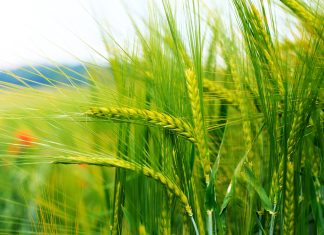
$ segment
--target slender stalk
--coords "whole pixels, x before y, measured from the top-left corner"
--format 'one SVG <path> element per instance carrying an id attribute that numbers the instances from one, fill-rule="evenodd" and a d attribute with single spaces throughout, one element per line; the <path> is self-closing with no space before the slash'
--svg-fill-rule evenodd
<path id="1" fill-rule="evenodd" d="M 196 185 L 194 181 L 196 179 L 192 179 L 191 183 L 193 195 L 194 205 L 197 219 L 198 223 L 198 227 L 200 234 L 205 234 L 204 222 L 203 217 L 201 212 L 201 208 L 199 203 L 200 199 L 198 194 L 197 191 Z"/>
<path id="2" fill-rule="evenodd" d="M 207 210 L 207 233 L 208 235 L 212 235 L 213 233 L 213 211 L 211 210 Z"/>
<path id="3" fill-rule="evenodd" d="M 271 214 L 270 227 L 269 231 L 269 235 L 273 235 L 274 231 L 275 222 L 276 216 L 277 204 L 274 204 L 273 209 L 274 213 Z"/>
<path id="4" fill-rule="evenodd" d="M 197 225 L 193 217 L 194 216 L 190 216 L 191 221 L 193 225 L 195 232 L 196 235 L 199 235 L 199 233 Z"/>

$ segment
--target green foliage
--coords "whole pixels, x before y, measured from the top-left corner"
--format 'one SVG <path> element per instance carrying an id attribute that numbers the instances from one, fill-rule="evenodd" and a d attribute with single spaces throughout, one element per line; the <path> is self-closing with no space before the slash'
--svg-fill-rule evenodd
<path id="1" fill-rule="evenodd" d="M 324 217 L 323 128 L 323 51 L 322 28 L 318 23 L 323 17 L 319 3 L 308 7 L 304 4 L 286 0 L 278 5 L 262 1 L 233 0 L 237 23 L 228 28 L 217 15 L 207 15 L 199 0 L 184 1 L 182 9 L 173 9 L 171 1 L 164 0 L 162 12 L 152 6 L 148 20 L 144 20 L 145 32 L 133 21 L 138 40 L 134 48 L 123 48 L 102 29 L 104 42 L 107 50 L 109 67 L 86 66 L 87 87 L 73 84 L 55 84 L 46 88 L 20 87 L 6 83 L 0 97 L 2 101 L 0 145 L 1 156 L 0 233 L 91 234 L 199 234 L 322 234 Z M 275 20 L 279 6 L 293 14 L 303 23 L 293 39 L 278 37 L 285 33 Z M 308 26 L 307 17 L 316 20 Z M 184 16 L 184 24 L 180 19 L 177 10 Z"/>

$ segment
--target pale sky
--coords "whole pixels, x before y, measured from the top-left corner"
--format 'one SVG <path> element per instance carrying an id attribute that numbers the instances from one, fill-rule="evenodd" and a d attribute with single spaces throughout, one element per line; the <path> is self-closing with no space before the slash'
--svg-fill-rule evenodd
<path id="1" fill-rule="evenodd" d="M 132 16 L 145 17 L 147 10 L 148 2 L 162 3 L 161 1 L 147 0 L 41 0 L 0 0 L 0 27 L 1 31 L 0 42 L 0 68 L 13 68 L 24 65 L 44 63 L 48 63 L 52 60 L 59 63 L 72 63 L 77 61 L 77 58 L 83 61 L 95 61 L 100 60 L 100 56 L 88 47 L 90 46 L 101 53 L 105 54 L 98 26 L 96 22 L 107 24 L 109 28 L 118 41 L 131 41 L 134 36 L 131 24 L 125 10 L 126 7 Z"/>
<path id="2" fill-rule="evenodd" d="M 98 25 L 96 21 L 101 24 L 108 25 L 109 29 L 120 43 L 127 40 L 131 41 L 134 36 L 133 30 L 125 9 L 126 7 L 133 17 L 146 17 L 148 2 L 153 2 L 161 4 L 161 0 L 54 0 L 0 0 L 0 69 L 18 67 L 24 65 L 28 65 L 46 63 L 53 61 L 57 63 L 75 63 L 79 59 L 82 61 L 100 61 L 100 56 L 91 49 L 91 48 L 105 55 L 105 50 L 102 43 Z M 219 7 L 222 5 L 229 4 L 229 1 L 217 0 L 219 1 L 205 0 L 203 2 L 212 2 Z M 177 0 L 179 3 L 184 0 Z"/>
<path id="3" fill-rule="evenodd" d="M 0 0 L 0 27 L 1 31 L 0 42 L 0 68 L 15 67 L 27 64 L 46 63 L 50 59 L 62 63 L 70 63 L 76 61 L 76 57 L 82 60 L 90 60 L 97 56 L 87 45 L 87 44 L 99 51 L 104 52 L 97 24 L 92 17 L 96 11 L 96 19 L 100 20 L 101 17 L 112 25 L 119 26 L 115 30 L 116 34 L 125 35 L 130 26 L 121 1 L 107 0 L 6 0 Z"/>

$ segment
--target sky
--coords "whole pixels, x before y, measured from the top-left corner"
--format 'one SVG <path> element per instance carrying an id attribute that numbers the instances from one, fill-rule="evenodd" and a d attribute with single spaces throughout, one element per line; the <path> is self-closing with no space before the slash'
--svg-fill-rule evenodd
<path id="1" fill-rule="evenodd" d="M 161 0 L 52 0 L 0 0 L 0 69 L 14 68 L 25 65 L 29 65 L 55 63 L 75 63 L 79 61 L 101 63 L 103 60 L 99 54 L 105 55 L 105 50 L 101 39 L 100 28 L 98 24 L 105 25 L 117 40 L 121 42 L 129 40 L 130 42 L 134 36 L 134 31 L 128 16 L 127 12 L 138 19 L 147 17 L 148 6 L 148 2 L 153 2 L 161 4 Z M 218 7 L 224 7 L 228 2 L 224 5 L 224 1 L 201 0 L 202 3 L 210 4 L 215 2 Z M 177 0 L 178 3 L 185 0 Z"/>
<path id="2" fill-rule="evenodd" d="M 105 54 L 105 50 L 101 38 L 98 23 L 106 25 L 118 41 L 131 41 L 134 36 L 134 31 L 127 15 L 127 11 L 133 16 L 138 18 L 147 16 L 148 2 L 159 3 L 161 8 L 161 1 L 147 0 L 47 0 L 0 0 L 0 27 L 1 31 L 0 42 L 0 68 L 13 68 L 25 65 L 29 65 L 47 63 L 74 63 L 78 61 L 101 61 L 102 57 L 97 54 Z M 177 0 L 178 3 L 184 0 Z"/>
<path id="3" fill-rule="evenodd" d="M 131 30 L 131 26 L 126 14 L 125 9 L 121 1 L 107 0 L 23 0 L 0 0 L 0 27 L 1 31 L 0 42 L 0 68 L 4 68 L 17 67 L 23 65 L 54 62 L 65 63 L 73 63 L 79 60 L 86 61 L 96 60 L 100 59 L 96 51 L 104 52 L 104 48 L 101 40 L 101 36 L 99 31 L 98 22 L 101 21 L 111 25 L 117 38 L 123 39 Z M 141 15 L 145 9 L 140 9 L 134 4 L 128 4 L 134 13 Z M 145 0 L 135 0 L 138 4 Z"/>

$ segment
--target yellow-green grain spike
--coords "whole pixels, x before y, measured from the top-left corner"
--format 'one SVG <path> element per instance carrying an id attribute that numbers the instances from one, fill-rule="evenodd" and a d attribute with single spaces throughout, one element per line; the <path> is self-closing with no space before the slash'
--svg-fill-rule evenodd
<path id="1" fill-rule="evenodd" d="M 102 157 L 86 156 L 71 156 L 67 157 L 58 157 L 51 163 L 56 164 L 86 164 L 102 166 L 107 166 L 118 167 L 124 169 L 133 171 L 140 172 L 144 175 L 155 180 L 163 185 L 175 195 L 183 205 L 185 210 L 187 214 L 191 217 L 193 216 L 192 210 L 187 197 L 184 192 L 180 189 L 178 185 L 176 184 L 163 174 L 160 172 L 156 171 L 149 167 L 145 166 L 140 166 L 136 164 L 122 159 Z"/>
<path id="2" fill-rule="evenodd" d="M 261 48 L 263 48 L 263 55 L 264 55 L 267 62 L 267 64 L 269 72 L 273 78 L 275 83 L 275 85 L 278 90 L 280 94 L 284 94 L 283 78 L 282 77 L 280 72 L 277 68 L 273 59 L 275 56 L 273 55 L 274 49 L 271 43 L 271 39 L 267 33 L 262 22 L 265 20 L 261 16 L 255 5 L 251 4 L 251 10 L 253 14 L 254 24 L 260 36 L 261 34 L 264 41 L 264 44 L 260 45 L 257 45 Z"/>
<path id="3" fill-rule="evenodd" d="M 120 201 L 119 200 L 121 192 L 121 186 L 120 182 L 118 182 L 116 188 L 116 193 L 115 198 L 116 198 L 114 206 L 113 217 L 112 234 L 112 235 L 116 235 L 118 234 L 119 218 L 119 210 L 120 206 L 119 205 Z"/>
<path id="4" fill-rule="evenodd" d="M 295 208 L 294 203 L 295 203 L 294 190 L 294 166 L 293 162 L 289 161 L 288 160 L 287 165 L 286 184 L 284 208 L 284 234 L 291 235 L 295 234 L 294 233 Z"/>
<path id="5" fill-rule="evenodd" d="M 85 113 L 87 116 L 105 119 L 113 120 L 115 119 L 125 121 L 143 121 L 149 124 L 161 127 L 171 131 L 172 132 L 181 136 L 194 143 L 196 142 L 194 135 L 193 130 L 189 123 L 179 118 L 163 113 L 148 110 L 144 109 L 128 108 L 96 107 L 92 107 Z"/>
<path id="6" fill-rule="evenodd" d="M 225 100 L 228 103 L 233 105 L 234 107 L 239 109 L 239 103 L 236 96 L 236 93 L 227 89 L 222 85 L 220 85 L 215 82 L 211 81 L 207 79 L 204 79 L 203 82 L 203 86 L 206 91 L 213 93 L 221 99 Z"/>
<path id="7" fill-rule="evenodd" d="M 209 184 L 210 166 L 209 152 L 208 145 L 206 139 L 204 123 L 201 106 L 200 101 L 200 96 L 199 92 L 198 83 L 195 72 L 191 69 L 187 69 L 185 72 L 187 86 L 188 94 L 190 99 L 193 118 L 194 126 L 194 130 L 196 142 L 204 172 L 205 180 L 207 185 Z"/>
<path id="8" fill-rule="evenodd" d="M 240 111 L 241 109 L 242 121 L 243 133 L 245 142 L 245 146 L 247 150 L 251 149 L 252 147 L 252 141 L 253 137 L 252 136 L 251 123 L 248 117 L 248 109 L 246 100 L 244 98 L 244 91 L 241 85 L 241 81 L 237 73 L 237 69 L 233 62 L 231 58 L 230 57 L 228 61 L 232 77 L 233 80 L 236 88 L 237 98 L 239 103 Z M 252 164 L 253 160 L 253 153 L 251 150 L 248 156 L 248 160 L 249 164 Z"/>

